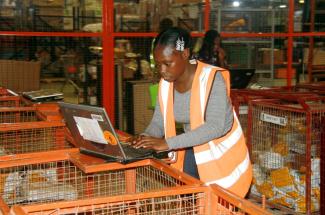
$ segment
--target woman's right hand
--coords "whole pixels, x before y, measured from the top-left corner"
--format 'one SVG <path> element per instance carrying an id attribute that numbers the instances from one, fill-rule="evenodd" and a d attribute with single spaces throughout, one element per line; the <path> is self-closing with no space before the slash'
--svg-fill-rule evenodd
<path id="1" fill-rule="evenodd" d="M 131 142 L 134 147 L 137 143 L 138 142 L 141 140 L 144 135 L 135 135 L 132 140 Z"/>
<path id="2" fill-rule="evenodd" d="M 164 138 L 159 138 L 148 136 L 137 136 L 132 142 L 132 146 L 135 148 L 143 148 L 152 149 L 159 152 L 160 151 L 165 151 L 169 149 L 169 148 Z"/>

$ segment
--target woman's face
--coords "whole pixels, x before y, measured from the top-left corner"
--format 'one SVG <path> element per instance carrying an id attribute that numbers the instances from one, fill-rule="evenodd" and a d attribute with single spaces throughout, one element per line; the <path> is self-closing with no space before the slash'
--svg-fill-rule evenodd
<path id="1" fill-rule="evenodd" d="M 184 50 L 183 52 L 177 51 L 174 47 L 170 46 L 157 45 L 155 49 L 154 50 L 154 58 L 156 67 L 158 70 L 160 74 L 163 79 L 169 82 L 173 82 L 175 81 L 184 73 L 186 65 L 187 59 L 185 52 L 188 52 L 188 49 Z"/>
<path id="2" fill-rule="evenodd" d="M 219 50 L 218 49 L 220 48 L 220 43 L 221 41 L 219 37 L 216 37 L 214 40 L 214 50 L 215 52 Z"/>

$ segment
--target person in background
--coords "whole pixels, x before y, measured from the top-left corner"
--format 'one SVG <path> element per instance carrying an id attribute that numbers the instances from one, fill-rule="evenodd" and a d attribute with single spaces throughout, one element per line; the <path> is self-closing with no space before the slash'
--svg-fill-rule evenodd
<path id="1" fill-rule="evenodd" d="M 164 18 L 160 21 L 159 26 L 159 33 L 164 31 L 168 29 L 169 28 L 173 27 L 174 24 L 172 19 L 171 19 L 167 17 L 165 18 Z"/>
<path id="2" fill-rule="evenodd" d="M 221 38 L 219 33 L 215 30 L 208 30 L 205 34 L 204 38 L 203 39 L 202 45 L 200 49 L 194 56 L 194 58 L 201 61 L 206 63 L 224 68 L 227 68 L 226 55 L 225 51 L 224 50 L 221 46 Z"/>
<path id="3" fill-rule="evenodd" d="M 252 169 L 249 154 L 241 128 L 230 101 L 230 94 L 229 72 L 225 69 L 198 61 L 193 64 L 190 61 L 190 50 L 191 38 L 189 32 L 181 28 L 173 27 L 159 34 L 155 39 L 154 46 L 154 58 L 156 67 L 161 77 L 157 102 L 152 120 L 143 134 L 133 140 L 134 148 L 142 148 L 153 149 L 157 151 L 169 151 L 169 155 L 172 166 L 188 174 L 201 180 L 206 184 L 216 184 L 242 197 L 248 192 L 252 177 Z M 184 133 L 176 134 L 175 122 L 183 124 Z"/>

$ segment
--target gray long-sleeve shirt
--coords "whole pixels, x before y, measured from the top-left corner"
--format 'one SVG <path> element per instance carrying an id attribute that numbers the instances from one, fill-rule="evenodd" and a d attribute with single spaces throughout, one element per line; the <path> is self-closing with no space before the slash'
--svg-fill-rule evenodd
<path id="1" fill-rule="evenodd" d="M 205 119 L 205 123 L 193 130 L 190 129 L 190 102 L 191 90 L 184 93 L 180 93 L 174 90 L 174 114 L 176 122 L 183 124 L 184 129 L 184 133 L 173 137 L 167 138 L 166 141 L 170 149 L 175 149 L 191 147 L 205 143 L 213 139 L 223 136 L 232 128 L 233 118 L 232 106 L 227 96 L 225 83 L 221 73 L 216 73 L 215 77 L 207 105 Z M 160 108 L 159 102 L 157 102 L 152 121 L 146 129 L 144 134 L 156 137 L 163 137 L 164 135 L 163 120 Z"/>

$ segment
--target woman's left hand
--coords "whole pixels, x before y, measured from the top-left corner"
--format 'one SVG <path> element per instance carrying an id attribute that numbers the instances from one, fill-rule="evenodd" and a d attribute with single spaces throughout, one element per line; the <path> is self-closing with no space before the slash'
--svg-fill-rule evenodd
<path id="1" fill-rule="evenodd" d="M 159 138 L 148 136 L 141 136 L 141 137 L 137 139 L 137 140 L 133 142 L 133 147 L 138 148 L 143 148 L 152 149 L 156 151 L 165 151 L 169 149 L 167 144 L 164 138 Z"/>

